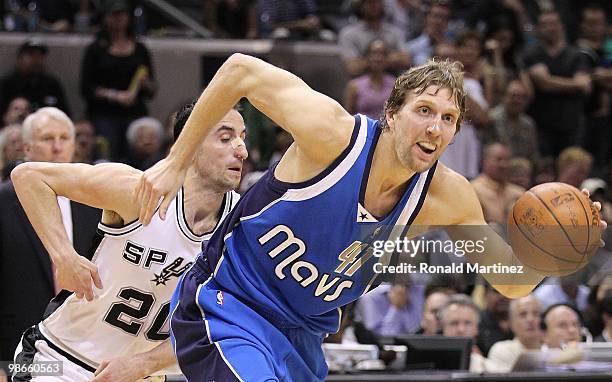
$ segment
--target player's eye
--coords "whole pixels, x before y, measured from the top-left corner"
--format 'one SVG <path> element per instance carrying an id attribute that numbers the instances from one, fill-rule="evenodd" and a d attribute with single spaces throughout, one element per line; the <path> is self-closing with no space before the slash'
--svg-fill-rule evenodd
<path id="1" fill-rule="evenodd" d="M 445 122 L 452 124 L 456 121 L 455 120 L 454 116 L 453 116 L 449 114 L 448 114 L 446 115 L 445 115 L 443 119 L 444 119 Z"/>
<path id="2" fill-rule="evenodd" d="M 423 106 L 419 107 L 419 113 L 424 114 L 428 114 L 430 110 L 430 108 L 425 106 Z"/>

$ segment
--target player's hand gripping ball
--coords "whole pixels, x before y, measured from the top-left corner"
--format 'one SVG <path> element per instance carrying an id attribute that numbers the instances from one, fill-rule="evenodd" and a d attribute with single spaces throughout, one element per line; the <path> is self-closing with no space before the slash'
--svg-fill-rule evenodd
<path id="1" fill-rule="evenodd" d="M 522 263 L 544 275 L 561 276 L 573 273 L 588 263 L 600 245 L 602 229 L 599 212 L 589 198 L 575 187 L 562 183 L 554 182 L 537 185 L 529 190 L 518 199 L 508 217 L 508 231 L 510 243 L 515 254 Z"/>

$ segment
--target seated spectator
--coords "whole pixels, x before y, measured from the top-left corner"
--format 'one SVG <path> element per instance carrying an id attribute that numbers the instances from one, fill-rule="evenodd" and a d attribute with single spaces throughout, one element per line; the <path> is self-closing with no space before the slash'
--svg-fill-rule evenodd
<path id="1" fill-rule="evenodd" d="M 509 315 L 509 299 L 502 295 L 488 283 L 484 282 L 486 308 L 481 311 L 478 332 L 477 344 L 485 356 L 488 354 L 491 347 L 494 343 L 512 338 L 512 334 L 510 330 Z"/>
<path id="2" fill-rule="evenodd" d="M 533 162 L 526 158 L 522 157 L 515 157 L 510 160 L 508 182 L 519 186 L 526 190 L 530 189 L 534 185 L 533 180 Z"/>
<path id="3" fill-rule="evenodd" d="M 349 74 L 353 77 L 359 76 L 365 72 L 368 64 L 365 55 L 367 48 L 371 41 L 378 39 L 384 41 L 387 48 L 388 53 L 386 66 L 388 70 L 395 71 L 401 71 L 407 69 L 410 64 L 410 58 L 403 46 L 403 35 L 402 31 L 384 21 L 384 13 L 383 0 L 358 0 L 356 4 L 360 20 L 343 28 L 339 34 L 339 44 L 346 69 Z"/>
<path id="4" fill-rule="evenodd" d="M 18 50 L 15 68 L 13 72 L 7 75 L 0 80 L 0 110 L 7 110 L 7 107 L 11 101 L 18 97 L 26 98 L 30 103 L 31 109 L 35 110 L 42 107 L 49 106 L 57 107 L 68 114 L 70 111 L 66 100 L 64 90 L 59 80 L 54 76 L 46 72 L 46 58 L 48 51 L 47 46 L 39 39 L 33 38 L 25 41 Z"/>
<path id="5" fill-rule="evenodd" d="M 162 125 L 157 119 L 150 117 L 143 117 L 132 122 L 127 129 L 126 137 L 129 145 L 128 156 L 122 161 L 133 167 L 144 171 L 163 158 L 164 154 L 161 149 L 163 141 L 164 133 Z"/>
<path id="6" fill-rule="evenodd" d="M 21 125 L 8 125 L 0 133 L 0 168 L 2 171 L 2 181 L 7 180 L 10 173 L 17 163 L 18 163 L 24 159 L 22 132 Z"/>
<path id="7" fill-rule="evenodd" d="M 245 38 L 252 39 L 257 38 L 258 34 L 257 25 L 257 17 L 256 0 L 207 0 L 202 2 L 205 20 L 205 24 L 215 35 L 218 38 L 245 39 Z"/>
<path id="8" fill-rule="evenodd" d="M 21 124 L 26 117 L 31 113 L 31 109 L 30 104 L 28 100 L 22 97 L 17 97 L 10 101 L 5 112 L 4 112 L 2 120 L 3 126 L 6 126 L 14 124 Z"/>
<path id="9" fill-rule="evenodd" d="M 448 25 L 451 15 L 451 8 L 450 3 L 444 2 L 433 2 L 430 6 L 426 13 L 423 31 L 419 37 L 411 40 L 406 44 L 406 48 L 411 58 L 414 65 L 421 65 L 426 63 L 434 54 L 434 47 L 439 43 L 445 40 L 445 35 L 448 29 Z"/>
<path id="10" fill-rule="evenodd" d="M 74 162 L 77 162 L 91 164 L 96 164 L 108 160 L 109 153 L 108 150 L 108 144 L 103 137 L 96 137 L 93 125 L 88 120 L 82 120 L 75 123 L 75 147 Z"/>
<path id="11" fill-rule="evenodd" d="M 298 39 L 319 38 L 319 34 L 321 30 L 320 20 L 316 14 L 316 4 L 314 0 L 258 0 L 260 33 L 261 37 L 266 38 L 289 38 Z"/>
<path id="12" fill-rule="evenodd" d="M 449 293 L 444 291 L 436 290 L 427 295 L 426 297 L 422 314 L 420 328 L 414 332 L 415 334 L 430 335 L 437 335 L 441 330 L 441 326 L 439 318 L 439 309 L 449 301 Z"/>
<path id="13" fill-rule="evenodd" d="M 361 297 L 357 305 L 357 310 L 362 322 L 368 329 L 381 336 L 396 336 L 409 333 L 414 331 L 418 328 L 423 308 L 424 290 L 424 286 L 419 284 L 406 285 L 399 283 L 392 285 L 384 285 L 377 288 L 373 291 Z"/>
<path id="14" fill-rule="evenodd" d="M 593 160 L 592 154 L 579 147 L 569 147 L 560 152 L 557 161 L 557 172 L 558 174 L 557 181 L 569 184 L 579 188 L 584 180 L 588 177 L 591 172 Z"/>
<path id="15" fill-rule="evenodd" d="M 469 296 L 462 294 L 457 294 L 450 297 L 446 304 L 440 309 L 439 314 L 443 336 L 455 336 L 468 337 L 473 339 L 472 353 L 470 359 L 470 372 L 483 372 L 487 370 L 486 360 L 479 349 L 476 344 L 476 339 L 478 335 L 478 330 L 480 310 L 476 304 L 471 300 Z"/>
<path id="16" fill-rule="evenodd" d="M 612 342 L 612 292 L 608 292 L 599 305 L 599 310 L 601 314 L 602 319 L 604 323 L 604 328 L 601 334 L 594 338 L 594 342 Z"/>
<path id="17" fill-rule="evenodd" d="M 497 342 L 492 346 L 488 354 L 488 358 L 491 363 L 495 365 L 496 370 L 502 372 L 509 372 L 522 353 L 531 350 L 539 350 L 542 344 L 541 321 L 541 305 L 535 297 L 530 295 L 525 297 L 513 300 L 509 303 L 509 319 L 510 327 L 514 335 L 513 340 L 505 340 Z"/>
<path id="18" fill-rule="evenodd" d="M 494 141 L 503 143 L 509 145 L 514 156 L 529 158 L 534 161 L 537 161 L 539 157 L 539 150 L 537 138 L 537 132 L 534 120 L 525 113 L 528 103 L 528 94 L 523 84 L 519 80 L 514 80 L 509 83 L 504 94 L 503 102 L 488 112 L 492 125 L 487 129 L 482 130 L 481 135 L 483 143 L 487 144 Z"/>
<path id="19" fill-rule="evenodd" d="M 482 173 L 471 182 L 482 206 L 485 219 L 487 222 L 502 225 L 506 224 L 507 216 L 517 199 L 521 197 L 525 190 L 519 186 L 508 183 L 509 169 L 509 164 L 512 154 L 509 146 L 499 143 L 491 143 L 483 148 L 482 161 Z"/>
<path id="20" fill-rule="evenodd" d="M 379 119 L 383 111 L 384 105 L 394 86 L 395 78 L 385 73 L 388 52 L 384 43 L 382 40 L 374 40 L 368 46 L 366 52 L 367 66 L 366 73 L 350 81 L 347 86 L 345 93 L 345 100 L 344 105 L 347 111 L 353 114 L 362 113 L 374 119 Z"/>
<path id="21" fill-rule="evenodd" d="M 541 322 L 544 333 L 543 338 L 544 342 L 543 349 L 564 349 L 569 346 L 582 340 L 582 333 L 581 335 L 582 325 L 580 315 L 577 310 L 573 306 L 565 304 L 554 304 L 547 308 L 544 312 L 542 316 Z"/>

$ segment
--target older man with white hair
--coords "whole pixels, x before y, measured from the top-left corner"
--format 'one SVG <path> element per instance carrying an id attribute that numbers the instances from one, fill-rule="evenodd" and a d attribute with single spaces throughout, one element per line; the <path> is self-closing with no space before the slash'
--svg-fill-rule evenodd
<path id="1" fill-rule="evenodd" d="M 488 357 L 492 364 L 494 364 L 496 371 L 505 372 L 509 372 L 522 353 L 531 350 L 539 350 L 542 343 L 542 335 L 540 327 L 542 307 L 538 299 L 531 295 L 510 301 L 509 314 L 510 327 L 515 337 L 511 340 L 500 341 L 494 344 L 490 350 Z"/>
<path id="2" fill-rule="evenodd" d="M 50 300 L 58 292 L 50 259 L 47 253 L 27 218 L 18 200 L 12 182 L 6 182 L 0 186 L 0 300 L 6 308 L 0 314 L 0 359 L 5 360 L 13 359 L 14 351 L 24 330 L 42 319 L 45 308 Z M 24 155 L 27 161 L 64 163 L 73 161 L 75 138 L 73 123 L 65 113 L 55 107 L 44 107 L 27 117 L 24 121 L 22 129 Z M 63 198 L 58 200 L 67 234 L 79 254 L 86 254 L 93 239 L 100 215 L 100 210 L 69 201 Z"/>

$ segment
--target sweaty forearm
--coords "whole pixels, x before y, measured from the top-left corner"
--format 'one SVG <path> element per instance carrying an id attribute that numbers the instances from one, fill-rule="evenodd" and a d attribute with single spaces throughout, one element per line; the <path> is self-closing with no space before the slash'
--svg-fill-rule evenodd
<path id="1" fill-rule="evenodd" d="M 72 247 L 66 233 L 58 203 L 57 202 L 57 195 L 49 185 L 45 183 L 43 178 L 33 167 L 35 163 L 24 163 L 16 168 L 11 175 L 18 198 L 38 236 L 54 262 L 73 253 Z"/>

